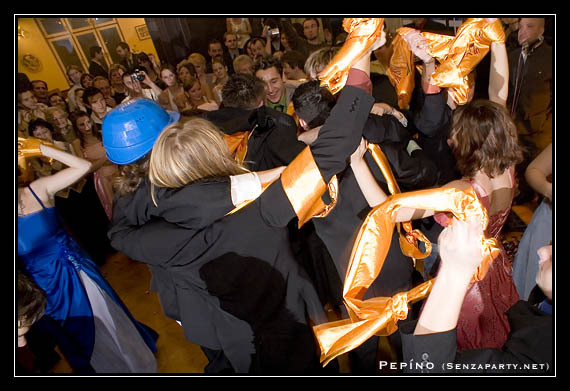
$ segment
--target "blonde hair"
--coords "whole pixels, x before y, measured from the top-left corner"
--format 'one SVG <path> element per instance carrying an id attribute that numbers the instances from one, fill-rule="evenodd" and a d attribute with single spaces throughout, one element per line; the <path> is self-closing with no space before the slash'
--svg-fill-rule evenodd
<path id="1" fill-rule="evenodd" d="M 202 65 L 202 66 L 206 66 L 206 60 L 204 56 L 202 54 L 198 53 L 193 53 L 188 56 L 188 62 L 194 64 L 198 63 Z"/>
<path id="2" fill-rule="evenodd" d="M 55 120 L 54 119 L 54 113 L 59 112 L 67 119 L 69 118 L 69 114 L 62 108 L 58 106 L 51 106 L 53 107 L 48 107 L 46 111 L 46 119 L 52 124 L 54 124 Z"/>
<path id="3" fill-rule="evenodd" d="M 248 55 L 242 54 L 243 55 L 238 55 L 233 61 L 232 65 L 236 68 L 242 63 L 248 62 L 249 63 L 254 64 L 254 61 Z"/>
<path id="4" fill-rule="evenodd" d="M 340 48 L 332 46 L 333 47 L 324 47 L 314 52 L 309 56 L 305 62 L 304 66 L 304 70 L 307 75 L 313 80 L 317 80 L 318 76 L 324 69 L 332 60 L 337 53 L 339 52 Z"/>
<path id="5" fill-rule="evenodd" d="M 111 83 L 111 77 L 112 73 L 120 69 L 121 71 L 122 69 L 123 73 L 126 73 L 127 70 L 126 69 L 122 64 L 111 64 L 109 68 L 108 77 L 108 79 Z"/>
<path id="6" fill-rule="evenodd" d="M 199 117 L 191 117 L 181 122 L 172 124 L 165 128 L 157 139 L 151 152 L 149 168 L 149 179 L 151 183 L 151 194 L 154 204 L 156 205 L 154 186 L 170 188 L 179 188 L 203 179 L 242 174 L 250 171 L 233 159 L 223 138 L 223 133 L 211 122 Z"/>

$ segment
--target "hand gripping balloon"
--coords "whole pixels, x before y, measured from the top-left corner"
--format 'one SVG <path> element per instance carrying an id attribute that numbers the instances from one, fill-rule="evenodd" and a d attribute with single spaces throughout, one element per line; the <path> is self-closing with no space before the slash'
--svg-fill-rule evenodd
<path id="1" fill-rule="evenodd" d="M 21 137 L 18 137 L 18 166 L 20 170 L 20 179 L 22 179 L 26 182 L 32 179 L 32 175 L 31 170 L 29 166 L 29 158 L 35 157 L 39 157 L 43 155 L 39 146 L 44 145 L 49 146 L 53 148 L 60 149 L 52 143 L 47 141 L 32 137 L 25 138 Z M 50 159 L 50 164 L 53 159 Z"/>
<path id="2" fill-rule="evenodd" d="M 319 78 L 321 82 L 321 86 L 325 86 L 334 94 L 340 91 L 344 86 L 348 77 L 348 73 L 353 63 L 357 60 L 371 48 L 382 35 L 383 30 L 384 18 L 345 18 L 343 22 L 343 28 L 348 34 L 344 44 L 340 50 L 320 74 Z"/>
<path id="3" fill-rule="evenodd" d="M 470 89 L 474 88 L 471 72 L 490 50 L 490 46 L 494 42 L 505 43 L 505 35 L 500 20 L 489 22 L 482 18 L 470 18 L 463 23 L 456 33 L 455 37 L 426 32 L 421 33 L 428 43 L 427 52 L 440 63 L 432 77 L 436 86 L 448 88 L 456 104 L 462 105 L 467 102 Z M 402 108 L 408 106 L 414 86 L 413 81 L 413 57 L 404 37 L 414 29 L 403 27 L 397 30 L 398 35 L 393 41 L 394 53 L 390 60 L 388 76 L 392 84 L 396 89 L 398 97 L 399 106 Z"/>

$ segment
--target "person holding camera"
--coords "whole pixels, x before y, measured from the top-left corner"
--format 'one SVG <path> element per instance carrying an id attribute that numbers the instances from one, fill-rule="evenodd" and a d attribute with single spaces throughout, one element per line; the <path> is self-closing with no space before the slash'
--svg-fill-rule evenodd
<path id="1" fill-rule="evenodd" d="M 120 103 L 125 103 L 136 98 L 147 98 L 157 102 L 162 90 L 155 83 L 151 81 L 145 71 L 138 69 L 133 69 L 135 70 L 125 72 L 122 76 L 124 85 L 126 86 L 127 92 L 127 97 Z"/>
<path id="2" fill-rule="evenodd" d="M 282 54 L 283 50 L 281 46 L 280 31 L 276 21 L 267 20 L 262 32 L 262 37 L 266 39 L 265 48 L 265 52 L 271 55 Z"/>

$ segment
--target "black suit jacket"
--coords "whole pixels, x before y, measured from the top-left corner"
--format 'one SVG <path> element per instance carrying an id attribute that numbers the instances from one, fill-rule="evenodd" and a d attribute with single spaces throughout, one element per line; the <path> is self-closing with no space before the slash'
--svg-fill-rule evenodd
<path id="1" fill-rule="evenodd" d="M 413 111 L 413 119 L 414 125 L 419 133 L 419 138 L 418 142 L 429 158 L 435 162 L 439 171 L 438 185 L 443 185 L 453 180 L 460 178 L 461 176 L 456 167 L 456 161 L 450 148 L 447 142 L 450 134 L 453 114 L 446 101 L 447 95 L 443 91 L 436 94 L 425 94 L 420 86 L 417 90 L 418 101 Z"/>
<path id="2" fill-rule="evenodd" d="M 289 164 L 307 145 L 297 139 L 297 128 L 295 122 L 291 116 L 265 106 L 262 106 L 256 109 L 250 110 L 235 108 L 222 108 L 218 110 L 203 113 L 203 117 L 214 123 L 226 134 L 230 134 L 240 131 L 248 131 L 253 130 L 248 143 L 248 151 L 245 159 L 250 170 L 255 171 L 265 170 Z"/>
<path id="3" fill-rule="evenodd" d="M 102 76 L 109 79 L 108 68 L 104 67 L 96 62 L 92 61 L 91 60 L 89 67 L 89 74 L 93 75 L 94 77 L 98 76 Z"/>
<path id="4" fill-rule="evenodd" d="M 536 115 L 544 114 L 552 105 L 553 78 L 552 53 L 552 47 L 544 42 L 539 46 L 530 52 L 525 63 L 522 66 L 522 77 L 517 107 L 515 113 L 516 119 L 525 120 Z M 513 99 L 519 58 L 522 48 L 519 47 L 509 53 L 508 57 L 509 65 L 509 94 L 507 107 L 510 109 Z"/>
<path id="5" fill-rule="evenodd" d="M 228 73 L 232 74 L 236 73 L 233 67 L 233 60 L 238 56 L 244 53 L 243 49 L 239 48 L 238 49 L 238 55 L 232 58 L 232 57 L 228 50 L 224 50 L 223 56 L 223 60 L 225 64 L 226 64 L 228 68 Z"/>

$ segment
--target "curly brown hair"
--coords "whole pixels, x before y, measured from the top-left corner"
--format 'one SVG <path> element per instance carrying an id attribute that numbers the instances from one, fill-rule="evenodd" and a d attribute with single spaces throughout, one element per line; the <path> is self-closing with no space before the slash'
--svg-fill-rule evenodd
<path id="1" fill-rule="evenodd" d="M 125 165 L 119 166 L 119 175 L 113 179 L 113 187 L 115 192 L 120 196 L 124 196 L 135 192 L 139 186 L 145 179 L 148 175 L 149 162 L 150 154 L 147 154 L 135 162 Z"/>
<path id="2" fill-rule="evenodd" d="M 456 109 L 450 134 L 451 141 L 450 145 L 457 163 L 457 167 L 462 174 L 467 177 L 473 177 L 480 169 L 491 178 L 501 174 L 508 168 L 523 161 L 523 149 L 519 142 L 516 127 L 505 107 L 491 101 L 479 99 L 471 102 Z"/>

